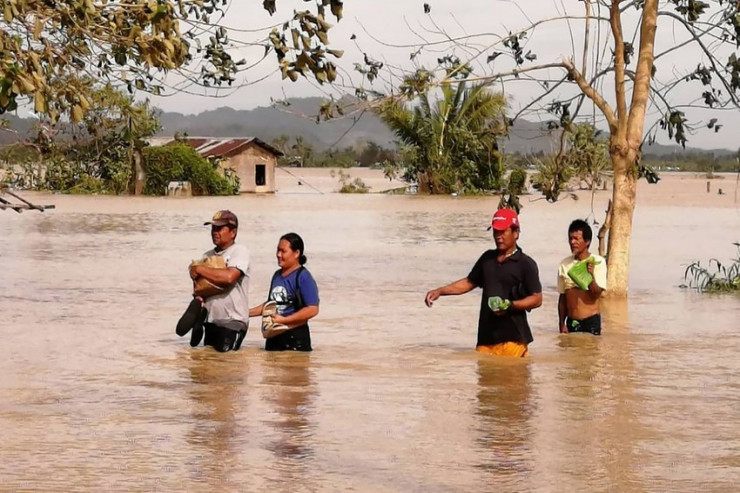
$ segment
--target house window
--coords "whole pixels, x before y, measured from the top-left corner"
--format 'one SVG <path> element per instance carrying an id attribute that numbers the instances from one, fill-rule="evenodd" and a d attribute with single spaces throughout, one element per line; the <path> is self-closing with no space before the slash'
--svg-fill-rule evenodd
<path id="1" fill-rule="evenodd" d="M 255 186 L 264 186 L 266 183 L 266 164 L 257 164 L 255 171 Z"/>

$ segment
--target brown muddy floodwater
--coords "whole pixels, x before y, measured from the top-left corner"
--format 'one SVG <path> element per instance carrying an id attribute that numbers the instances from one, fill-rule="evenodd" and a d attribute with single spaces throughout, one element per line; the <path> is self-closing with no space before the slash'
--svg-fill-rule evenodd
<path id="1" fill-rule="evenodd" d="M 431 310 L 422 304 L 426 290 L 465 276 L 480 253 L 492 244 L 486 228 L 497 199 L 284 193 L 268 196 L 180 199 L 38 196 L 34 200 L 58 205 L 47 213 L 0 211 L 0 396 L 0 491 L 144 492 L 157 491 L 228 492 L 246 491 L 467 492 L 511 491 L 726 492 L 740 489 L 740 299 L 736 296 L 711 296 L 680 289 L 686 265 L 693 260 L 732 259 L 740 236 L 740 214 L 736 206 L 686 205 L 670 200 L 637 205 L 629 305 L 607 304 L 603 337 L 557 334 L 556 263 L 569 252 L 565 232 L 571 219 L 589 214 L 588 200 L 558 203 L 524 202 L 520 245 L 539 262 L 545 303 L 529 315 L 535 338 L 529 359 L 511 361 L 474 353 L 479 292 L 439 300 Z M 223 207 L 237 212 L 242 226 L 238 238 L 253 254 L 250 303 L 255 304 L 266 295 L 279 235 L 294 230 L 304 236 L 310 268 L 320 286 L 321 312 L 312 324 L 315 351 L 310 354 L 267 354 L 255 318 L 242 351 L 223 355 L 202 347 L 192 350 L 173 330 L 189 299 L 188 263 L 211 245 L 203 221 Z M 605 197 L 599 197 L 597 211 L 602 214 Z"/>

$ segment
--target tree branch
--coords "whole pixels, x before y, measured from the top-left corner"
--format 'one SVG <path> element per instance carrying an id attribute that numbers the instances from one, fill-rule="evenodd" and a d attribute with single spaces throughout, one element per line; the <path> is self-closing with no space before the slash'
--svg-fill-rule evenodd
<path id="1" fill-rule="evenodd" d="M 585 78 L 587 74 L 588 54 L 589 45 L 590 29 L 591 2 L 591 0 L 584 0 L 586 12 L 585 19 L 584 45 L 582 61 L 582 66 L 581 73 Z"/>
<path id="2" fill-rule="evenodd" d="M 565 77 L 553 85 L 546 91 L 534 99 L 517 112 L 517 114 L 511 120 L 516 120 L 521 115 L 550 94 L 567 80 L 567 77 Z"/>
<path id="3" fill-rule="evenodd" d="M 536 66 L 518 69 L 515 69 L 509 72 L 504 72 L 488 76 L 470 77 L 463 79 L 450 79 L 449 77 L 445 77 L 440 83 L 457 83 L 479 81 L 486 81 L 491 82 L 505 77 L 512 76 L 517 77 L 522 74 L 529 72 L 552 68 L 568 68 L 567 64 L 564 62 L 553 62 L 555 63 L 544 64 Z"/>
<path id="4" fill-rule="evenodd" d="M 617 112 L 618 136 L 622 138 L 626 137 L 627 123 L 627 112 L 625 88 L 625 55 L 622 22 L 621 24 L 620 0 L 612 0 L 612 4 L 610 10 L 610 23 L 614 40 L 614 58 L 615 80 L 615 93 L 617 108 Z"/>
<path id="5" fill-rule="evenodd" d="M 583 76 L 575 67 L 572 60 L 564 60 L 563 65 L 568 71 L 570 76 L 577 84 L 581 90 L 587 97 L 593 101 L 605 117 L 609 126 L 611 135 L 616 134 L 618 129 L 618 120 L 613 110 L 606 101 Z"/>
<path id="6" fill-rule="evenodd" d="M 705 54 L 711 63 L 713 70 L 720 79 L 733 104 L 740 105 L 740 101 L 724 77 L 721 76 L 716 62 L 717 62 L 716 58 L 702 41 L 700 36 L 705 34 L 709 31 L 704 31 L 698 35 L 687 25 L 685 21 L 675 14 L 668 12 L 658 12 L 657 16 L 666 16 L 674 19 L 687 30 L 689 34 Z M 658 58 L 673 50 L 671 49 L 658 55 L 654 58 Z M 688 44 L 689 41 L 681 44 Z"/>
<path id="7" fill-rule="evenodd" d="M 640 31 L 640 46 L 629 116 L 625 124 L 629 133 L 627 137 L 632 147 L 637 149 L 642 140 L 647 102 L 650 94 L 650 87 L 654 58 L 655 38 L 657 27 L 657 19 L 659 0 L 646 0 L 643 9 L 642 21 Z"/>

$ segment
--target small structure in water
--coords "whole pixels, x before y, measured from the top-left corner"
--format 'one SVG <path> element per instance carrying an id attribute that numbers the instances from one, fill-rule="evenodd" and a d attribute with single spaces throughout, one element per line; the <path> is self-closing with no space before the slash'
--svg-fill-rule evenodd
<path id="1" fill-rule="evenodd" d="M 192 197 L 192 187 L 190 182 L 186 181 L 172 181 L 168 183 L 167 194 L 168 197 Z"/>
<path id="2" fill-rule="evenodd" d="M 196 150 L 204 158 L 218 162 L 218 166 L 223 171 L 227 169 L 233 169 L 239 179 L 240 185 L 239 193 L 275 193 L 275 170 L 278 158 L 284 154 L 276 148 L 255 137 L 229 138 L 201 137 L 187 137 L 180 139 L 170 139 L 160 138 L 149 142 L 153 145 L 166 145 L 178 142 L 184 143 Z"/>
<path id="3" fill-rule="evenodd" d="M 54 209 L 55 205 L 40 205 L 34 204 L 24 199 L 15 193 L 5 188 L 0 188 L 0 210 L 11 209 L 20 214 L 24 210 L 37 210 L 42 212 L 48 209 Z M 7 195 L 13 199 L 9 200 L 2 195 Z M 14 200 L 18 202 L 10 201 Z"/>

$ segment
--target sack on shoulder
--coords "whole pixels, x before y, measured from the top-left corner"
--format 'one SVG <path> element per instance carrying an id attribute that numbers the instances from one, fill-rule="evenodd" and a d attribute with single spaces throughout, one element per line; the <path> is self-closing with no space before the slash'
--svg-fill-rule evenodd
<path id="1" fill-rule="evenodd" d="M 193 295 L 205 299 L 212 296 L 225 293 L 227 290 L 220 286 L 214 284 L 202 277 L 199 277 L 193 281 Z M 218 255 L 214 255 L 201 260 L 193 260 L 190 265 L 204 265 L 213 268 L 227 268 L 226 264 L 222 256 Z"/>

